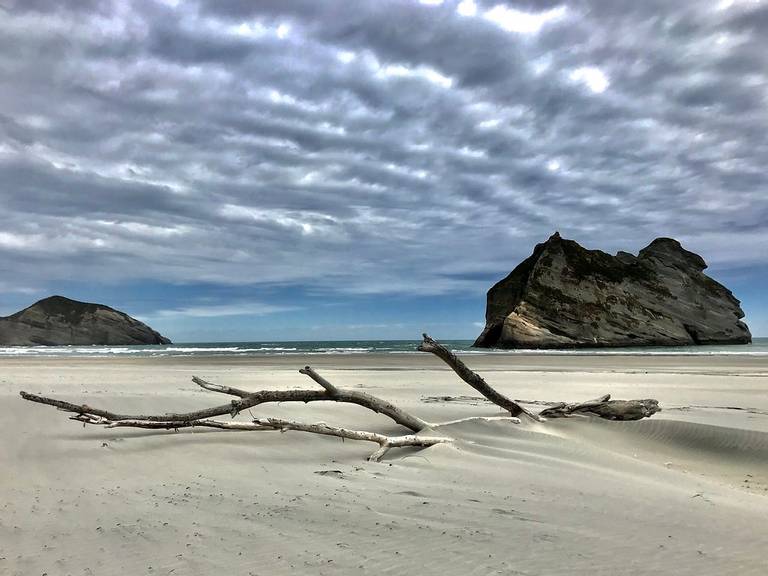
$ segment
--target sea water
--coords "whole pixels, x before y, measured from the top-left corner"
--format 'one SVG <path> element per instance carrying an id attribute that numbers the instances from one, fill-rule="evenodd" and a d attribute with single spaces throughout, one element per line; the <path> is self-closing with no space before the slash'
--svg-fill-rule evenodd
<path id="1" fill-rule="evenodd" d="M 249 356 L 296 355 L 369 354 L 401 354 L 416 353 L 420 340 L 344 340 L 336 341 L 211 342 L 179 343 L 168 345 L 101 346 L 64 346 L 0 347 L 0 356 L 62 357 L 159 356 Z M 768 338 L 755 338 L 751 345 L 722 345 L 659 347 L 639 347 L 557 350 L 495 350 L 472 348 L 472 340 L 441 340 L 442 344 L 455 352 L 465 354 L 509 354 L 584 355 L 733 355 L 768 356 Z"/>

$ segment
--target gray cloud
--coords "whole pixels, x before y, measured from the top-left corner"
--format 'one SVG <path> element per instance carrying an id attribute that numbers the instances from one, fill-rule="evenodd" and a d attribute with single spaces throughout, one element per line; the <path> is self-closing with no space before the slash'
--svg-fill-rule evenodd
<path id="1" fill-rule="evenodd" d="M 9 2 L 0 17 L 0 250 L 5 276 L 1 290 L 25 290 L 61 279 L 146 279 L 171 282 L 286 283 L 364 293 L 478 291 L 487 287 L 486 275 L 505 273 L 555 228 L 591 246 L 612 250 L 639 248 L 657 235 L 674 235 L 719 267 L 766 264 L 768 132 L 768 8 L 756 2 L 618 2 L 613 0 L 421 3 L 415 0 L 342 2 L 144 1 L 134 2 Z"/>

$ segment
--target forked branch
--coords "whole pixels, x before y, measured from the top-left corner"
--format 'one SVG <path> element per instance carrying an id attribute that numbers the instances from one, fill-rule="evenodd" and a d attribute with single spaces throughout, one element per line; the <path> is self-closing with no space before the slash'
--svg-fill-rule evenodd
<path id="1" fill-rule="evenodd" d="M 465 365 L 456 355 L 427 334 L 423 334 L 423 343 L 417 348 L 421 351 L 433 353 L 449 365 L 462 379 L 485 397 L 489 401 L 509 411 L 512 416 L 524 414 L 537 421 L 541 421 L 542 417 L 552 418 L 565 417 L 576 414 L 597 416 L 605 419 L 616 420 L 636 420 L 651 416 L 661 410 L 656 399 L 629 400 L 610 400 L 609 394 L 594 400 L 585 402 L 568 404 L 563 402 L 555 403 L 536 414 L 527 410 L 518 402 L 508 398 L 494 389 L 480 376 Z M 537 401 L 532 403 L 541 403 Z"/>
<path id="2" fill-rule="evenodd" d="M 209 419 L 228 414 L 233 417 L 243 410 L 265 403 L 330 401 L 355 404 L 389 417 L 397 423 L 415 432 L 428 427 L 428 423 L 387 401 L 363 392 L 337 388 L 329 383 L 312 369 L 307 366 L 299 372 L 312 376 L 315 381 L 322 380 L 333 389 L 333 394 L 327 388 L 323 390 L 266 390 L 252 392 L 211 383 L 195 376 L 192 381 L 207 390 L 239 397 L 227 404 L 192 412 L 142 415 L 130 414 L 121 414 L 85 405 L 79 405 L 60 400 L 23 392 L 19 393 L 25 400 L 53 406 L 72 413 L 86 413 L 105 418 L 112 421 L 129 420 L 164 422 L 168 421 L 187 422 Z"/>
<path id="3" fill-rule="evenodd" d="M 428 447 L 436 444 L 453 442 L 453 438 L 443 437 L 410 435 L 391 437 L 372 432 L 362 431 L 333 427 L 323 423 L 310 424 L 274 418 L 257 418 L 253 422 L 258 425 L 284 431 L 292 430 L 339 437 L 349 439 L 374 442 L 379 444 L 379 448 L 367 458 L 371 461 L 379 461 L 389 449 L 393 448 L 410 446 L 417 447 Z"/>
<path id="4" fill-rule="evenodd" d="M 71 417 L 71 419 L 87 424 L 104 426 L 108 428 L 127 427 L 135 428 L 177 430 L 181 428 L 198 427 L 205 427 L 241 431 L 253 431 L 276 430 L 283 432 L 291 430 L 338 437 L 345 439 L 374 442 L 380 447 L 367 458 L 371 461 L 379 461 L 389 449 L 403 447 L 428 447 L 436 444 L 453 442 L 453 438 L 438 436 L 426 436 L 408 435 L 392 437 L 372 432 L 333 427 L 323 423 L 310 424 L 275 418 L 257 418 L 250 422 L 224 421 L 210 419 L 186 421 L 171 421 L 123 420 L 113 421 L 103 417 L 85 413 L 81 413 Z"/>

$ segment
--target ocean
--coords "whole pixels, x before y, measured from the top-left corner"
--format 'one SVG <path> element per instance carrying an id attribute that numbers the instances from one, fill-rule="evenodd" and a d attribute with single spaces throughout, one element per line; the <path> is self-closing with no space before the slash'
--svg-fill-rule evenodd
<path id="1" fill-rule="evenodd" d="M 0 347 L 0 357 L 106 357 L 141 356 L 146 357 L 169 356 L 175 357 L 192 356 L 252 356 L 295 355 L 370 354 L 400 354 L 417 353 L 418 340 L 364 340 L 346 341 L 224 342 L 177 343 L 168 345 L 24 347 Z M 751 345 L 727 345 L 664 347 L 640 347 L 564 350 L 492 350 L 471 348 L 472 340 L 440 340 L 445 346 L 460 354 L 500 354 L 505 355 L 528 354 L 557 355 L 664 355 L 672 356 L 689 355 L 731 355 L 768 356 L 768 338 L 755 338 Z"/>

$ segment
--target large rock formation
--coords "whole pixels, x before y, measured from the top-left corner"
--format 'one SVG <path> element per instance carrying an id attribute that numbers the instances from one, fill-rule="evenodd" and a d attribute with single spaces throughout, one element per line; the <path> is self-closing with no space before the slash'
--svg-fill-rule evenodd
<path id="1" fill-rule="evenodd" d="M 79 302 L 60 296 L 53 296 L 37 302 L 31 306 L 10 316 L 0 319 L 0 345 L 13 346 L 57 345 L 123 345 L 146 344 L 168 344 L 172 342 L 141 322 L 124 313 L 103 305 Z"/>
<path id="2" fill-rule="evenodd" d="M 657 346 L 735 343 L 740 344 L 752 342 L 749 329 L 740 319 L 744 316 L 740 303 L 729 290 L 703 273 L 706 265 L 701 257 L 682 248 L 678 241 L 668 238 L 657 238 L 636 256 L 622 251 L 613 256 L 598 250 L 587 250 L 574 241 L 563 239 L 557 232 L 545 242 L 536 246 L 532 255 L 516 267 L 511 274 L 490 289 L 487 296 L 486 327 L 474 344 L 479 347 L 520 348 L 568 348 L 572 347 Z"/>

